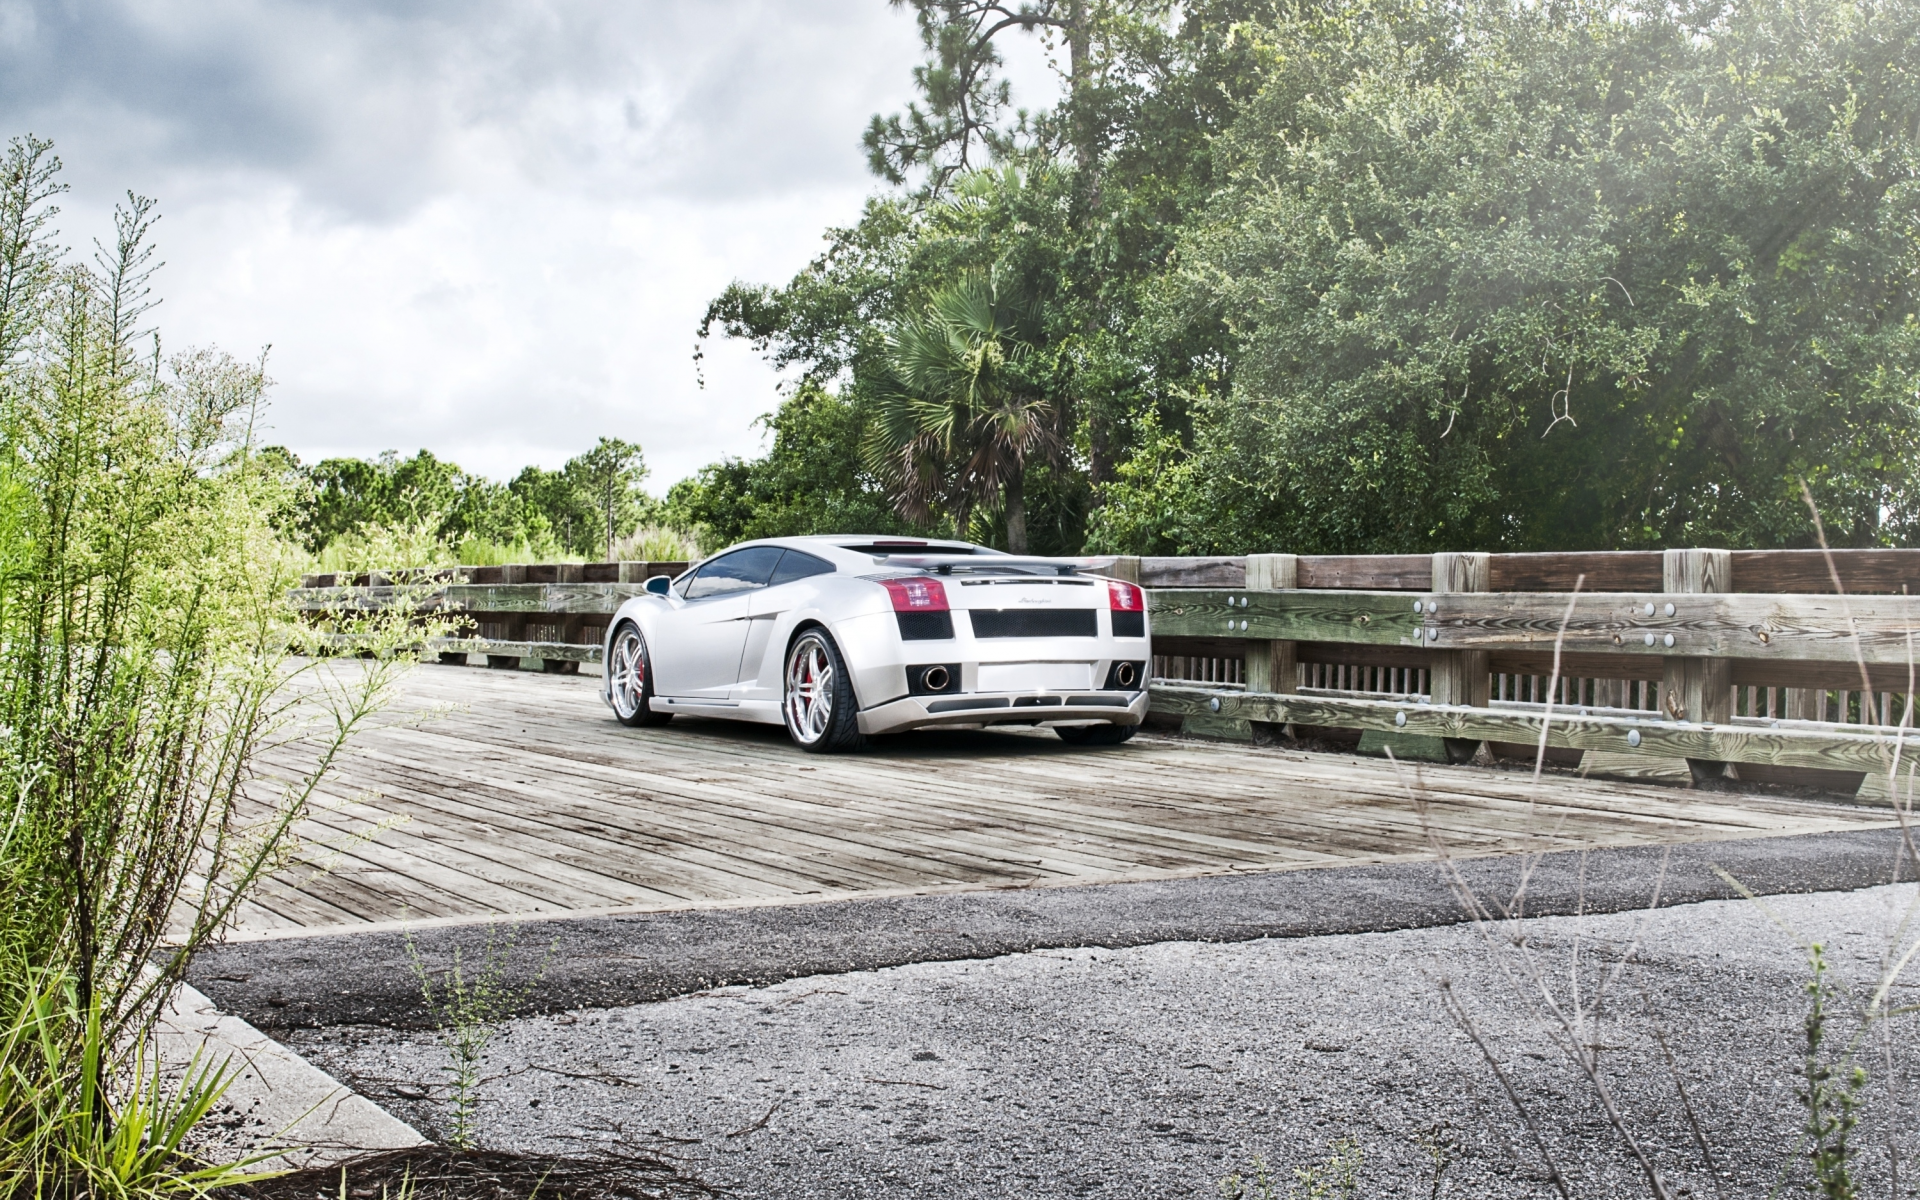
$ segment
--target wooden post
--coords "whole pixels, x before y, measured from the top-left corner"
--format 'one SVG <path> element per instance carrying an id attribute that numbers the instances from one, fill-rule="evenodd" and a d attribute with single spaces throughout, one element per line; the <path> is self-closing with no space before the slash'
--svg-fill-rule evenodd
<path id="1" fill-rule="evenodd" d="M 648 571 L 650 564 L 644 561 L 622 561 L 617 564 L 618 568 L 618 582 L 625 584 L 644 584 L 649 575 Z"/>
<path id="2" fill-rule="evenodd" d="M 1723 658 L 1667 656 L 1664 665 L 1660 709 L 1670 719 L 1695 723 L 1728 724 L 1732 715 L 1731 661 Z M 1664 552 L 1663 583 L 1668 594 L 1722 593 L 1732 590 L 1732 557 L 1730 551 L 1706 549 L 1669 549 Z M 1738 776 L 1731 764 L 1707 760 L 1687 760 L 1695 783 Z"/>
<path id="3" fill-rule="evenodd" d="M 1109 577 L 1133 583 L 1137 585 L 1141 585 L 1141 559 L 1137 556 L 1119 556 L 1105 572 Z"/>
<path id="4" fill-rule="evenodd" d="M 1249 641 L 1245 645 L 1245 688 L 1250 692 L 1296 694 L 1299 687 L 1299 672 L 1296 643 L 1289 640 Z M 1290 554 L 1251 554 L 1246 557 L 1246 586 L 1249 591 L 1293 589 L 1298 586 L 1297 556 Z"/>
<path id="5" fill-rule="evenodd" d="M 1296 643 L 1291 640 L 1247 640 L 1244 644 L 1244 687 L 1250 693 L 1296 694 L 1301 683 Z M 1246 560 L 1246 586 L 1249 591 L 1294 589 L 1298 586 L 1298 558 L 1292 554 L 1249 554 Z M 1255 741 L 1264 744 L 1277 736 L 1292 737 L 1291 726 L 1278 726 L 1265 722 L 1249 722 L 1249 730 Z"/>
<path id="6" fill-rule="evenodd" d="M 1429 668 L 1431 703 L 1488 707 L 1491 698 L 1489 653 L 1485 651 L 1452 650 L 1436 652 Z M 1432 591 L 1439 595 L 1491 591 L 1491 554 L 1444 552 L 1432 555 Z M 1467 762 L 1478 756 L 1484 743 L 1470 739 L 1448 738 L 1445 742 L 1448 761 Z"/>

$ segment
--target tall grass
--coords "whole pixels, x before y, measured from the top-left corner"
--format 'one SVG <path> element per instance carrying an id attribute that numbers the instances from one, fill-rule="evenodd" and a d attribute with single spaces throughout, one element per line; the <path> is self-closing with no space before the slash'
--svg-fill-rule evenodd
<path id="1" fill-rule="evenodd" d="M 347 669 L 291 653 L 314 642 L 286 604 L 303 559 L 273 532 L 271 517 L 287 501 L 280 482 L 254 455 L 266 379 L 263 363 L 243 363 L 212 351 L 165 356 L 147 327 L 153 202 L 133 195 L 116 213 L 115 237 L 87 263 L 73 263 L 50 238 L 59 164 L 45 141 L 15 139 L 0 162 L 0 897 L 0 1069 L 0 1194 L 97 1194 L 103 1178 L 118 1192 L 207 1186 L 211 1178 L 178 1163 L 177 1118 L 203 1111 L 188 1093 L 222 1083 L 199 1072 L 161 1108 L 144 1044 L 191 955 L 231 919 L 251 889 L 294 852 L 293 827 L 350 736 L 382 702 L 410 639 L 403 616 L 340 614 L 334 623 L 374 656 Z M 269 771 L 261 751 L 276 744 L 292 767 Z"/>

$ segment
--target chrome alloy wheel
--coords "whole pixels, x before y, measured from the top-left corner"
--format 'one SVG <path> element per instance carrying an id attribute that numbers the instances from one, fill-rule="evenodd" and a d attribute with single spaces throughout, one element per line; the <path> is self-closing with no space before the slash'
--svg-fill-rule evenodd
<path id="1" fill-rule="evenodd" d="M 641 713 L 645 703 L 646 665 L 641 637 L 637 629 L 629 625 L 617 635 L 607 667 L 608 695 L 617 717 L 628 722 Z"/>
<path id="2" fill-rule="evenodd" d="M 825 736 L 832 723 L 835 686 L 834 665 L 824 640 L 818 633 L 809 632 L 800 637 L 789 652 L 785 676 L 785 718 L 791 735 L 799 742 L 810 745 Z"/>

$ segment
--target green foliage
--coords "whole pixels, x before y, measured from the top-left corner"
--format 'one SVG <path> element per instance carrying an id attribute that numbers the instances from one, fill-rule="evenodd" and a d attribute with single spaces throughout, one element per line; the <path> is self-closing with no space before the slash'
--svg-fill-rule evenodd
<path id="1" fill-rule="evenodd" d="M 615 544 L 609 561 L 642 562 L 694 561 L 701 557 L 700 547 L 688 535 L 677 529 L 656 525 L 647 525 L 639 528 Z"/>
<path id="2" fill-rule="evenodd" d="M 893 385 L 878 396 L 867 448 L 869 464 L 895 495 L 898 510 L 921 525 L 943 511 L 962 529 L 975 509 L 1003 508 L 1008 548 L 1015 553 L 1027 553 L 1025 485 L 1029 459 L 1057 457 L 1060 444 L 1057 412 L 1032 368 L 1035 314 L 1024 298 L 1003 287 L 997 274 L 970 274 L 933 293 L 922 312 L 908 314 L 887 331 L 887 361 Z"/>
<path id="3" fill-rule="evenodd" d="M 1908 544 L 1915 535 L 1920 402 L 1920 10 L 1853 0 L 1756 0 L 1705 9 L 1411 0 L 1313 7 L 1219 2 L 993 5 L 981 0 L 910 0 L 927 50 L 915 106 L 875 121 L 867 138 L 876 173 L 915 192 L 872 200 L 857 226 L 830 232 L 830 251 L 782 288 L 734 284 L 709 308 L 708 322 L 842 397 L 865 427 L 888 392 L 885 336 L 973 273 L 998 271 L 1034 303 L 1033 379 L 1072 443 L 1053 475 L 1064 513 L 1093 509 L 1084 536 L 1098 549 L 1337 552 L 1807 544 L 1804 478 L 1842 545 Z M 1004 39 L 1034 34 L 1065 50 L 1066 93 L 1057 111 L 1015 113 L 999 70 Z M 891 497 L 915 512 L 908 473 L 889 480 Z"/>
<path id="4" fill-rule="evenodd" d="M 0 295 L 0 326 L 10 340 L 0 364 L 0 781 L 0 1015 L 14 1024 L 0 1035 L 0 1189 L 11 1196 L 24 1179 L 42 1195 L 196 1193 L 220 1179 L 176 1162 L 179 1140 L 216 1095 L 222 1075 L 198 1070 L 172 1092 L 152 1080 L 141 1046 L 193 953 L 223 928 L 252 889 L 296 849 L 291 830 L 353 731 L 382 701 L 414 633 L 406 611 L 340 615 L 333 628 L 377 656 L 341 671 L 319 656 L 327 640 L 296 621 L 287 601 L 303 555 L 276 535 L 271 520 L 287 508 L 285 459 L 261 454 L 253 442 L 267 381 L 263 369 L 208 350 L 164 358 L 144 351 L 153 202 L 133 195 L 116 213 L 116 236 L 91 267 L 64 262 L 49 246 L 44 204 L 55 191 L 46 144 L 23 138 L 10 143 L 1 166 Z M 300 748 L 270 767 L 258 753 L 268 743 Z"/>
<path id="5" fill-rule="evenodd" d="M 851 403 L 815 386 L 805 385 L 765 422 L 773 434 L 772 447 L 766 457 L 750 462 L 734 459 L 711 465 L 668 491 L 663 522 L 671 528 L 692 530 L 701 549 L 709 552 L 749 538 L 843 532 L 902 533 L 912 528 L 894 512 L 887 496 L 861 462 L 865 424 Z"/>
<path id="6" fill-rule="evenodd" d="M 115 1055 L 97 1000 L 90 1009 L 79 1009 L 74 978 L 61 973 L 25 971 L 0 1030 L 0 1166 L 0 1195 L 31 1197 L 83 1195 L 159 1200 L 166 1197 L 199 1198 L 217 1189 L 264 1179 L 267 1173 L 252 1171 L 267 1155 L 224 1165 L 196 1160 L 187 1147 L 188 1137 L 224 1094 L 239 1068 L 229 1063 L 213 1063 L 196 1054 L 175 1077 L 139 1043 L 130 1056 L 131 1069 L 123 1073 L 111 1123 L 95 1118 L 108 1099 L 97 1092 L 101 1065 Z"/>
<path id="7" fill-rule="evenodd" d="M 641 447 L 621 440 L 601 437 L 594 448 L 567 463 L 562 473 L 575 492 L 590 508 L 597 518 L 598 531 L 603 533 L 605 560 L 611 561 L 615 542 L 621 534 L 633 528 L 641 516 L 644 494 L 637 491 L 647 473 Z"/>
<path id="8" fill-rule="evenodd" d="M 290 498 L 275 514 L 276 525 L 302 540 L 324 570 L 556 560 L 568 557 L 601 559 L 622 536 L 659 517 L 659 505 L 639 487 L 647 472 L 639 445 L 602 437 L 593 448 L 553 471 L 529 465 L 505 485 L 465 471 L 423 449 L 407 460 L 391 450 L 371 460 L 336 458 L 306 466 L 284 448 L 270 447 L 261 452 L 271 471 L 286 482 Z"/>
<path id="9" fill-rule="evenodd" d="M 1099 490 L 1103 502 L 1088 523 L 1086 551 L 1097 554 L 1172 555 L 1207 539 L 1197 520 L 1198 500 L 1194 459 L 1177 436 L 1162 429 L 1157 415 L 1149 410 L 1138 423 L 1133 456 L 1118 466 L 1115 480 Z"/>
<path id="10" fill-rule="evenodd" d="M 1444 6 L 1408 2 L 1307 10 L 1253 32 L 1279 70 L 1217 146 L 1232 182 L 1183 245 L 1170 292 L 1177 321 L 1219 320 L 1235 334 L 1233 391 L 1198 414 L 1210 540 L 1246 550 L 1340 551 L 1798 544 L 1812 536 L 1797 482 L 1806 478 L 1842 544 L 1890 544 L 1911 538 L 1920 411 L 1920 181 L 1920 9 L 1829 0 L 1760 0 L 1701 12 L 1479 2 Z"/>
<path id="11" fill-rule="evenodd" d="M 1071 329 L 1058 326 L 1070 179 L 1044 162 L 975 173 L 958 181 L 949 197 L 917 212 L 902 203 L 872 202 L 859 226 L 834 232 L 831 249 L 781 290 L 735 284 L 709 307 L 706 327 L 751 340 L 779 367 L 799 369 L 801 385 L 770 422 L 776 442 L 767 461 L 715 464 L 669 499 L 672 514 L 695 502 L 710 546 L 748 528 L 764 532 L 886 532 L 904 527 L 961 530 L 1007 544 L 1004 506 L 979 507 L 1005 484 L 1003 472 L 953 491 L 954 467 L 967 456 L 942 451 L 938 486 L 910 495 L 903 485 L 922 476 L 915 471 L 883 471 L 871 452 L 876 445 L 903 448 L 902 333 L 914 328 L 930 329 L 932 305 L 952 306 L 974 279 L 989 279 L 999 294 L 1020 299 L 1017 337 L 993 339 L 1002 360 L 1015 350 L 1022 406 L 1048 414 L 1049 441 L 1065 450 L 1073 424 L 1073 384 L 1079 370 Z M 1087 489 L 1079 472 L 1064 460 L 1029 466 L 1027 509 L 1031 544 L 1035 550 L 1074 551 L 1081 542 Z M 828 503 L 810 502 L 789 486 L 806 477 L 828 485 Z"/>
<path id="12" fill-rule="evenodd" d="M 474 1124 L 485 1051 L 498 1032 L 501 1021 L 529 995 L 545 972 L 545 961 L 530 979 L 510 985 L 506 978 L 518 938 L 519 928 L 513 926 L 502 940 L 490 925 L 477 972 L 468 972 L 460 946 L 455 946 L 450 965 L 440 972 L 430 971 L 408 933 L 406 945 L 427 1009 L 435 1021 L 437 1037 L 449 1054 L 448 1070 L 453 1087 L 453 1122 L 448 1141 L 465 1151 L 475 1147 Z"/>
<path id="13" fill-rule="evenodd" d="M 1227 338 L 1218 323 L 1186 325 L 1148 319 L 1152 288 L 1185 225 L 1214 190 L 1210 140 L 1261 82 L 1258 60 L 1234 26 L 1262 5 L 1225 0 L 1181 6 L 1177 25 L 1162 2 L 1040 3 L 1010 9 L 976 0 L 912 0 L 928 56 L 915 73 L 922 100 L 900 115 L 876 118 L 867 140 L 875 172 L 896 183 L 918 176 L 925 185 L 908 197 L 872 199 L 858 225 L 829 232 L 829 251 L 782 288 L 734 283 L 709 308 L 705 328 L 749 340 L 775 364 L 843 397 L 863 428 L 835 449 L 847 454 L 867 439 L 878 401 L 894 390 L 885 337 L 971 275 L 990 273 L 1032 305 L 1030 384 L 1056 416 L 1066 453 L 1028 474 L 1028 526 L 1033 550 L 1075 553 L 1085 540 L 1087 515 L 1125 461 L 1143 423 L 1185 435 L 1190 393 L 1218 385 Z M 1065 50 L 1066 99 L 1056 112 L 1009 112 L 998 73 L 1003 39 L 1034 34 Z M 936 519 L 963 518 L 961 533 L 1007 544 L 1004 514 L 976 509 Z M 717 463 L 709 485 L 728 478 Z"/>
<path id="14" fill-rule="evenodd" d="M 1265 1159 L 1256 1155 L 1250 1163 L 1251 1176 L 1244 1176 L 1236 1170 L 1221 1181 L 1220 1192 L 1224 1200 L 1351 1200 L 1359 1194 L 1358 1174 L 1365 1157 L 1356 1139 L 1342 1138 L 1331 1145 L 1328 1157 L 1323 1162 L 1295 1168 L 1293 1183 L 1282 1192 Z"/>
<path id="15" fill-rule="evenodd" d="M 1807 1114 L 1804 1131 L 1816 1191 L 1827 1200 L 1853 1200 L 1859 1193 L 1851 1172 L 1852 1147 L 1850 1141 L 1868 1079 L 1866 1071 L 1854 1062 L 1851 1046 L 1836 1060 L 1830 1059 L 1826 1044 L 1829 1038 L 1829 1008 L 1838 991 L 1828 979 L 1823 947 L 1816 942 L 1809 950 L 1811 976 L 1805 988 L 1808 999 L 1802 1072 L 1805 1085 L 1798 1095 Z"/>

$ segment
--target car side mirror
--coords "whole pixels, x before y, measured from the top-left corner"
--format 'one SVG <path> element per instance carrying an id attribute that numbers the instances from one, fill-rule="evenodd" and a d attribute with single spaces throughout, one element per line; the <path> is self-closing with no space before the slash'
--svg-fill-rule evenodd
<path id="1" fill-rule="evenodd" d="M 647 579 L 644 586 L 646 591 L 651 594 L 664 596 L 669 593 L 672 581 L 668 575 L 656 575 Z"/>

